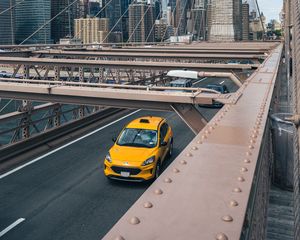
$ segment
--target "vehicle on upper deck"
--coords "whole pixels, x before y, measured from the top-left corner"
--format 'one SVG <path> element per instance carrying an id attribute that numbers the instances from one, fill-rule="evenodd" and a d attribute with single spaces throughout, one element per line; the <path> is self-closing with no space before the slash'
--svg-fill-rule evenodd
<path id="1" fill-rule="evenodd" d="M 193 85 L 191 80 L 189 79 L 177 78 L 179 79 L 174 80 L 170 82 L 170 87 L 185 88 L 189 88 L 193 86 L 191 85 Z"/>
<path id="2" fill-rule="evenodd" d="M 130 181 L 145 181 L 155 179 L 159 176 L 161 169 L 163 163 L 167 157 L 172 155 L 173 149 L 173 133 L 171 128 L 165 119 L 160 117 L 146 116 L 134 120 L 124 127 L 117 139 L 113 139 L 115 143 L 111 148 L 107 154 L 104 161 L 104 175 L 111 179 Z"/>
<path id="3" fill-rule="evenodd" d="M 223 84 L 210 84 L 205 86 L 206 89 L 210 89 L 218 92 L 222 94 L 226 94 L 230 92 L 229 91 L 227 86 Z M 223 107 L 223 104 L 214 100 L 213 99 L 213 103 L 212 105 L 208 104 L 204 104 L 198 105 L 201 107 L 212 107 L 219 108 Z"/>

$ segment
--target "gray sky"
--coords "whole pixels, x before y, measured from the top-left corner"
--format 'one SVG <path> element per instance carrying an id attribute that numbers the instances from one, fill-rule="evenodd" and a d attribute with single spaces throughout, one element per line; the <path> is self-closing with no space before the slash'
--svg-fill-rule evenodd
<path id="1" fill-rule="evenodd" d="M 260 9 L 264 14 L 267 18 L 267 22 L 268 22 L 272 19 L 276 19 L 279 20 L 279 14 L 282 8 L 283 0 L 258 0 L 258 2 Z"/>

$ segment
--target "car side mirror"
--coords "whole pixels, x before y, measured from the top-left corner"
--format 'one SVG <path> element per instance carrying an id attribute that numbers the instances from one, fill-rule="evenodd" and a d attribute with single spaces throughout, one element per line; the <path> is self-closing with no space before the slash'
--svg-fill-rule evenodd
<path id="1" fill-rule="evenodd" d="M 116 142 L 116 138 L 114 136 L 112 139 L 113 142 Z"/>
<path id="2" fill-rule="evenodd" d="M 166 143 L 165 141 L 161 143 L 160 146 L 167 146 L 167 141 Z"/>

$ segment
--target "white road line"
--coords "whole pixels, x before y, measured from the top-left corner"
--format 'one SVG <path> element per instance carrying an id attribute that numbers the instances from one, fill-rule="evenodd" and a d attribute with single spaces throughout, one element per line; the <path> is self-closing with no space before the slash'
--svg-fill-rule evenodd
<path id="1" fill-rule="evenodd" d="M 41 156 L 36 158 L 31 161 L 12 170 L 2 175 L 0 175 L 0 179 L 4 178 L 26 167 L 27 166 L 32 164 L 48 156 L 77 142 L 94 134 L 116 123 L 130 116 L 135 114 L 140 111 L 142 110 L 140 109 L 133 112 L 114 121 L 106 125 L 87 134 L 64 145 L 49 152 Z"/>
<path id="2" fill-rule="evenodd" d="M 1 237 L 11 230 L 19 224 L 23 222 L 24 220 L 25 222 L 25 218 L 20 218 L 17 220 L 2 231 L 0 233 L 0 237 Z"/>
<path id="3" fill-rule="evenodd" d="M 225 80 L 221 82 L 220 83 L 221 86 L 225 81 Z"/>
<path id="4" fill-rule="evenodd" d="M 206 77 L 202 79 L 201 79 L 194 83 L 192 84 L 195 85 L 207 79 L 207 77 Z"/>

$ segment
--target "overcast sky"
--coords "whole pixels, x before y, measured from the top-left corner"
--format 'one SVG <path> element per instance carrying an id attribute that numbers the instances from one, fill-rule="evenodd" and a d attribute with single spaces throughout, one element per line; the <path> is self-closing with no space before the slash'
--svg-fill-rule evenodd
<path id="1" fill-rule="evenodd" d="M 282 8 L 283 0 L 258 0 L 258 2 L 260 9 L 264 14 L 267 18 L 267 22 L 268 22 L 272 19 L 276 19 L 279 20 L 279 14 Z"/>

